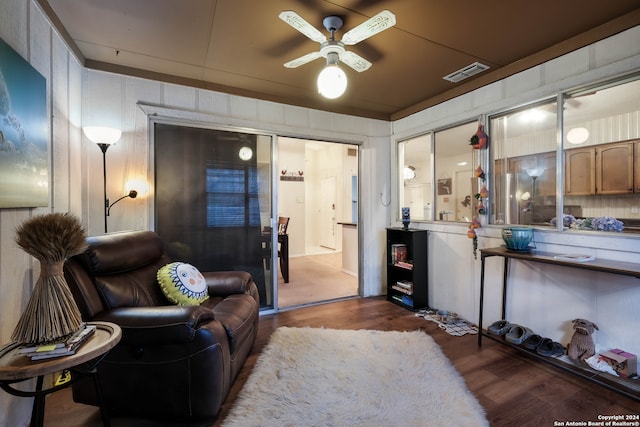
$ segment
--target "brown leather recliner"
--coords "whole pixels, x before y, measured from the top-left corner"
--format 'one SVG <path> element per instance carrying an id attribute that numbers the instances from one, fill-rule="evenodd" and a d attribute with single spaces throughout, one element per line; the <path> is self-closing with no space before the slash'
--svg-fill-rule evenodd
<path id="1" fill-rule="evenodd" d="M 257 288 L 250 274 L 245 272 L 203 272 L 208 286 L 209 298 L 199 306 L 176 306 L 165 298 L 156 279 L 157 270 L 171 261 L 165 253 L 162 241 L 156 233 L 149 231 L 135 231 L 88 237 L 86 251 L 69 259 L 65 264 L 64 275 L 85 321 L 97 320 L 117 323 L 122 329 L 122 340 L 97 367 L 105 404 L 110 414 L 148 417 L 207 418 L 216 416 L 256 339 L 259 317 L 259 297 Z M 76 402 L 97 405 L 97 399 L 90 381 L 79 381 L 73 385 L 73 397 Z"/>

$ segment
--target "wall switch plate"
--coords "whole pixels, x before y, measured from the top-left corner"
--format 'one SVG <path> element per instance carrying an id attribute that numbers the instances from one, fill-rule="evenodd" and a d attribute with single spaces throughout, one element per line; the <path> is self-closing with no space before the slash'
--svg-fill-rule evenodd
<path id="1" fill-rule="evenodd" d="M 634 214 L 638 214 L 639 212 L 639 208 L 638 206 L 635 206 L 631 207 L 631 213 Z"/>

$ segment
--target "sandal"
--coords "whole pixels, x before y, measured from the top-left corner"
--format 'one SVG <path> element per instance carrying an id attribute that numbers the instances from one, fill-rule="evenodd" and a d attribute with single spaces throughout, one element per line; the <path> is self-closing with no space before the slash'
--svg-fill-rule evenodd
<path id="1" fill-rule="evenodd" d="M 526 327 L 518 325 L 513 325 L 509 330 L 505 337 L 506 340 L 514 344 L 519 345 L 523 343 L 526 339 L 534 334 L 532 330 Z"/>
<path id="2" fill-rule="evenodd" d="M 488 327 L 488 332 L 492 334 L 501 336 L 506 334 L 511 328 L 513 325 L 508 322 L 509 321 L 504 320 L 500 320 L 493 323 L 493 324 Z"/>
<path id="3" fill-rule="evenodd" d="M 543 338 L 539 335 L 538 334 L 534 334 L 530 336 L 523 342 L 523 346 L 527 349 L 532 351 L 536 351 L 536 349 L 541 343 Z"/>
<path id="4" fill-rule="evenodd" d="M 544 338 L 536 349 L 537 353 L 544 356 L 555 357 L 562 356 L 565 352 L 565 348 L 559 343 L 554 341 L 549 338 Z"/>

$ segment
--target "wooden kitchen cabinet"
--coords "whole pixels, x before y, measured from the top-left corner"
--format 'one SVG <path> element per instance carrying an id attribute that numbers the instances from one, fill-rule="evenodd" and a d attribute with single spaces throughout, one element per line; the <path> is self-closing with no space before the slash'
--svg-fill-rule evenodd
<path id="1" fill-rule="evenodd" d="M 640 194 L 640 141 L 635 141 L 634 144 L 634 192 Z"/>
<path id="2" fill-rule="evenodd" d="M 575 149 L 565 150 L 565 194 L 573 196 L 594 195 L 596 187 L 595 180 L 595 147 L 586 147 Z"/>
<path id="3" fill-rule="evenodd" d="M 565 194 L 574 196 L 583 195 L 604 195 L 629 194 L 634 192 L 634 163 L 637 172 L 639 169 L 638 160 L 634 161 L 634 146 L 639 141 L 628 141 L 617 143 L 607 144 L 582 148 L 565 150 Z M 640 181 L 637 186 L 640 191 Z M 637 158 L 637 149 L 635 154 Z"/>
<path id="4" fill-rule="evenodd" d="M 631 194 L 634 190 L 634 141 L 603 145 L 595 148 L 596 152 L 596 194 Z"/>

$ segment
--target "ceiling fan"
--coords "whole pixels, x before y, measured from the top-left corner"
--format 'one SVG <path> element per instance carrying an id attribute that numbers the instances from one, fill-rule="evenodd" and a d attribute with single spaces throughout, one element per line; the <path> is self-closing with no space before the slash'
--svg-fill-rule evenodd
<path id="1" fill-rule="evenodd" d="M 305 55 L 284 64 L 286 68 L 296 68 L 321 57 L 326 58 L 328 64 L 337 64 L 338 60 L 359 72 L 366 71 L 373 64 L 354 52 L 345 50 L 345 46 L 353 45 L 389 28 L 395 25 L 396 21 L 394 13 L 384 10 L 345 33 L 340 41 L 335 41 L 335 33 L 343 26 L 343 20 L 338 16 L 327 16 L 323 21 L 323 25 L 330 34 L 329 39 L 320 31 L 311 25 L 294 11 L 284 11 L 279 14 L 279 18 L 312 40 L 321 44 L 320 50 Z"/>

